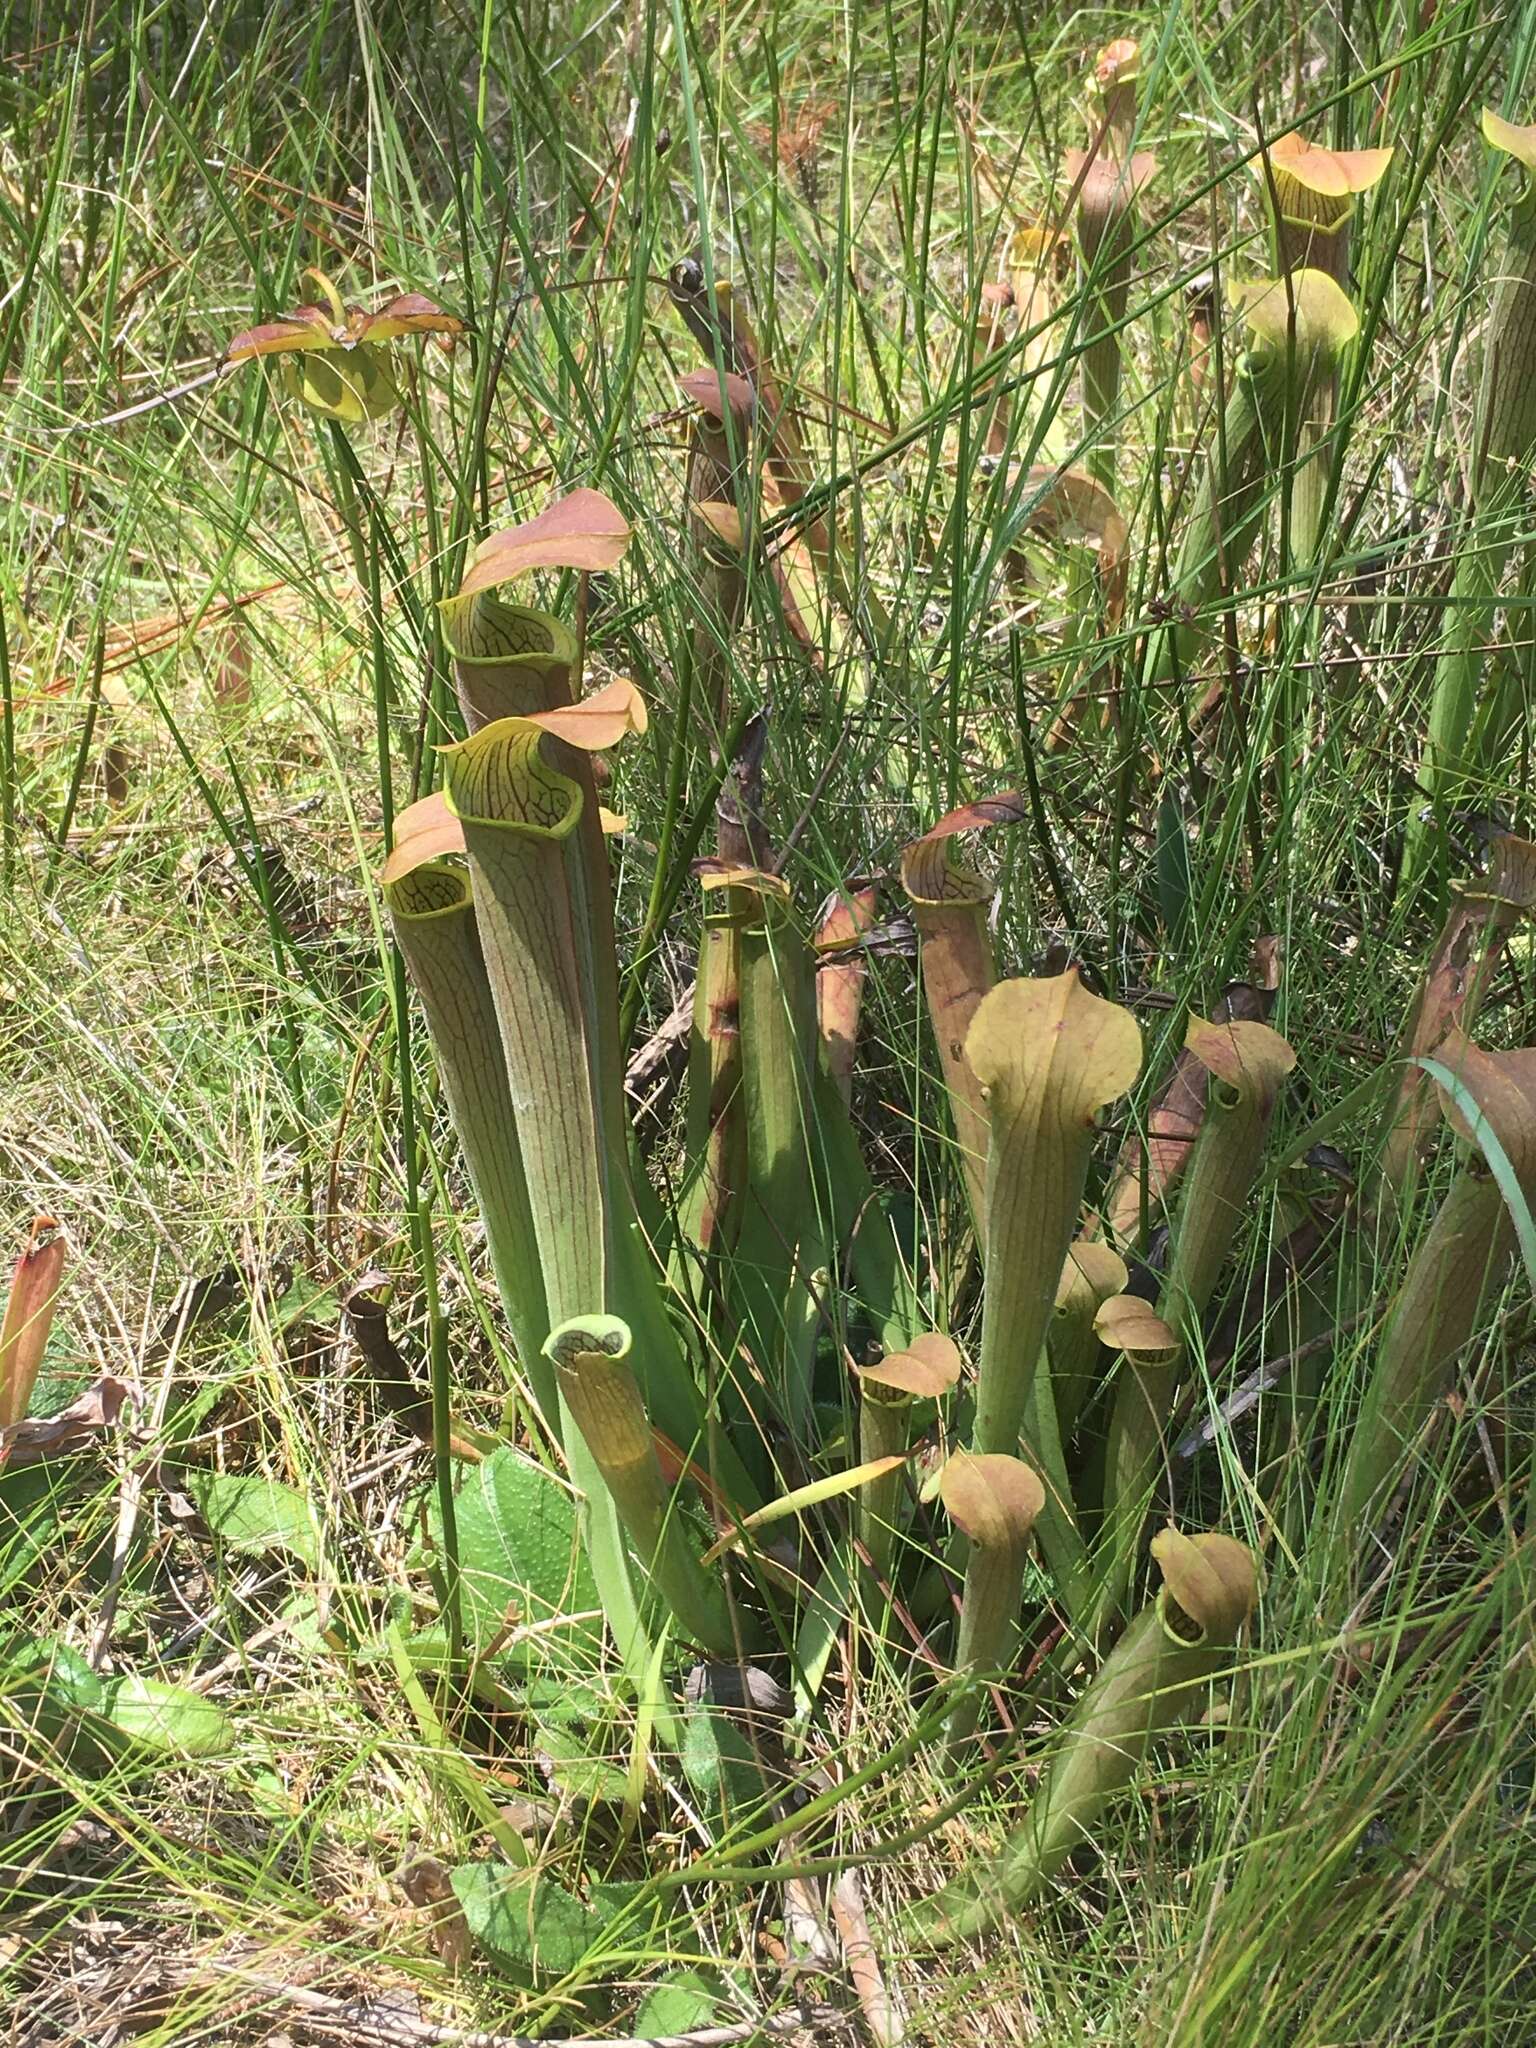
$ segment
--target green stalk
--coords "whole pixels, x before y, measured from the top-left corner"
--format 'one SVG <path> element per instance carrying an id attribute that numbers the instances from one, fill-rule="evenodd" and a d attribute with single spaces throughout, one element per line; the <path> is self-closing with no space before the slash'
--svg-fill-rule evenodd
<path id="1" fill-rule="evenodd" d="M 1189 1167 L 1152 1341 L 1125 1345 L 1126 1361 L 1109 1426 L 1105 1474 L 1102 1584 L 1097 1626 L 1106 1626 L 1120 1606 L 1134 1566 L 1143 1520 L 1167 1457 L 1163 1430 L 1182 1382 L 1191 1346 L 1198 1344 L 1202 1320 L 1243 1218 L 1248 1196 L 1262 1164 L 1265 1139 L 1278 1092 L 1296 1062 L 1291 1047 L 1266 1024 L 1244 1021 L 1216 1025 L 1192 1016 L 1185 1043 L 1208 1075 L 1206 1109 Z M 1131 1327 L 1142 1332 L 1148 1325 L 1143 1303 L 1136 1302 Z"/>
<path id="2" fill-rule="evenodd" d="M 1453 811 L 1475 797 L 1477 777 L 1494 767 L 1516 707 L 1496 702 L 1478 719 L 1478 704 L 1505 565 L 1531 504 L 1528 470 L 1536 445 L 1536 127 L 1516 127 L 1485 111 L 1482 126 L 1489 143 L 1522 165 L 1521 190 L 1510 208 L 1508 234 L 1486 337 L 1472 453 L 1468 473 L 1470 504 L 1456 559 L 1443 648 L 1436 665 L 1421 783 L 1430 800 L 1432 816 L 1410 816 L 1402 883 L 1410 890 L 1443 866 L 1445 828 Z"/>
<path id="3" fill-rule="evenodd" d="M 973 1455 L 962 1450 L 951 1455 L 940 1477 L 940 1496 L 949 1514 L 969 1543 L 955 1662 L 957 1673 L 982 1673 L 1004 1669 L 1010 1662 L 1030 1533 L 1045 1501 L 1039 1476 L 1016 1457 L 997 1454 Z M 946 1742 L 951 1763 L 967 1751 L 979 1720 L 983 1694 L 980 1688 L 970 1688 L 957 1697 L 946 1727 Z"/>
<path id="4" fill-rule="evenodd" d="M 933 1333 L 916 1337 L 907 1349 L 857 1370 L 861 1391 L 860 1418 L 860 1460 L 866 1465 L 888 1457 L 906 1457 L 914 1426 L 914 1410 L 950 1391 L 959 1379 L 962 1360 L 950 1339 Z M 907 1474 L 895 1467 L 867 1482 L 859 1493 L 859 1533 L 878 1577 L 888 1580 Z"/>
<path id="5" fill-rule="evenodd" d="M 597 1096 L 589 925 L 582 868 L 572 846 L 583 794 L 566 767 L 570 752 L 526 721 L 506 718 L 444 752 L 447 803 L 462 824 L 486 969 L 494 997 L 551 1323 L 563 1322 L 606 1296 L 608 1273 L 608 1175 Z"/>
<path id="6" fill-rule="evenodd" d="M 530 721 L 504 718 L 444 752 L 447 804 L 461 822 L 473 880 L 476 915 L 497 1017 L 551 1323 L 590 1313 L 593 1301 L 623 1310 L 635 1337 L 648 1407 L 655 1423 L 684 1454 L 692 1456 L 704 1437 L 703 1404 L 681 1344 L 668 1318 L 631 1185 L 616 1030 L 610 902 L 591 899 L 588 845 L 579 827 L 589 799 L 578 777 L 583 757 Z M 754 1491 L 727 1444 L 717 1482 L 734 1499 L 750 1504 Z"/>
<path id="7" fill-rule="evenodd" d="M 1123 1258 L 1099 1240 L 1081 1237 L 1070 1247 L 1059 1284 L 1047 1338 L 1047 1358 L 1058 1430 L 1062 1440 L 1070 1440 L 1084 1405 L 1098 1383 L 1100 1345 L 1094 1322 L 1103 1303 L 1126 1290 L 1129 1275 Z"/>
<path id="8" fill-rule="evenodd" d="M 1022 1428 L 1022 1452 L 1027 1463 L 1040 1475 L 1044 1494 L 1035 1532 L 1040 1554 L 1052 1578 L 1057 1597 L 1076 1627 L 1086 1624 L 1092 1601 L 1092 1583 L 1087 1546 L 1082 1534 L 1055 1400 L 1053 1375 L 1048 1368 L 1036 1371 L 1027 1399 Z"/>
<path id="9" fill-rule="evenodd" d="M 824 1290 L 831 1253 L 826 1201 L 813 1169 L 814 1080 L 819 1058 L 810 954 L 791 919 L 788 890 L 778 878 L 739 868 L 705 877 L 708 886 L 724 886 L 739 903 L 739 1014 L 747 1172 L 740 1230 L 729 1277 L 729 1294 L 745 1328 L 747 1342 L 775 1395 L 780 1416 L 799 1446 L 811 1443 L 812 1373 L 820 1314 L 818 1292 Z"/>
<path id="10" fill-rule="evenodd" d="M 1477 1333 L 1486 1302 L 1502 1283 L 1517 1238 L 1509 1200 L 1536 1196 L 1536 1050 L 1489 1054 L 1456 1037 L 1441 1048 L 1436 1064 L 1452 1083 L 1439 1082 L 1443 1106 L 1454 1127 L 1484 1149 L 1490 1172 L 1469 1165 L 1459 1174 L 1412 1258 L 1380 1339 L 1375 1365 L 1333 1499 L 1331 1529 L 1340 1560 L 1347 1568 L 1362 1538 L 1383 1512 L 1406 1456 L 1432 1417 L 1456 1355 Z"/>
<path id="11" fill-rule="evenodd" d="M 687 1149 L 690 1173 L 683 1197 L 681 1227 L 687 1240 L 703 1255 L 731 1251 L 737 1240 L 747 1185 L 747 1135 L 742 1088 L 740 1013 L 740 913 L 735 891 L 726 890 L 721 901 L 707 898 L 696 975 L 688 1058 Z"/>
<path id="12" fill-rule="evenodd" d="M 851 1291 L 872 1326 L 877 1341 L 890 1353 L 905 1350 L 923 1324 L 911 1267 L 887 1207 L 870 1174 L 847 1109 L 834 1080 L 822 1064 L 813 1079 L 813 1102 L 821 1165 L 825 1170 L 835 1238 L 851 1278 Z"/>
<path id="13" fill-rule="evenodd" d="M 1139 197 L 1158 169 L 1155 156 L 1130 150 L 1136 123 L 1136 83 L 1140 70 L 1138 46 L 1123 38 L 1100 53 L 1095 70 L 1104 108 L 1104 124 L 1096 153 L 1070 152 L 1065 169 L 1067 178 L 1078 185 L 1077 234 L 1084 302 L 1081 367 L 1086 469 L 1106 490 L 1113 492 L 1117 468 L 1119 399 L 1122 371 L 1122 337 L 1139 229 Z"/>
<path id="14" fill-rule="evenodd" d="M 1208 462 L 1196 512 L 1183 540 L 1175 572 L 1171 619 L 1150 638 L 1141 670 L 1144 688 L 1193 672 L 1220 625 L 1202 614 L 1231 597 L 1261 525 L 1272 481 L 1285 475 L 1294 454 L 1298 426 L 1318 381 L 1333 374 L 1341 351 L 1358 333 L 1358 316 L 1334 280 L 1323 272 L 1309 268 L 1279 280 L 1257 280 L 1242 289 L 1252 345 L 1239 359 L 1217 446 Z"/>
<path id="15" fill-rule="evenodd" d="M 996 978 L 987 912 L 994 890 L 980 875 L 952 861 L 946 819 L 930 834 L 908 846 L 902 855 L 902 881 L 919 935 L 922 987 L 938 1050 L 967 1201 L 979 1243 L 985 1243 L 988 1128 L 981 1087 L 965 1056 L 965 1040 L 977 1010 Z"/>
<path id="16" fill-rule="evenodd" d="M 0 599 L 0 839 L 3 843 L 3 878 L 7 890 L 13 883 L 17 848 L 15 710 L 10 651 L 9 626 L 3 599 Z"/>
<path id="17" fill-rule="evenodd" d="M 1120 1358 L 1113 1404 L 1105 1445 L 1101 1520 L 1095 1557 L 1097 1589 L 1085 1630 L 1095 1642 L 1114 1632 L 1134 1570 L 1152 1491 L 1165 1468 L 1164 1422 L 1171 1409 L 1182 1352 L 1177 1334 L 1140 1296 L 1122 1295 L 1103 1303 L 1095 1322 L 1096 1334 Z"/>
<path id="18" fill-rule="evenodd" d="M 105 625 L 99 622 L 96 628 L 85 717 L 72 765 L 65 798 L 50 850 L 45 887 L 51 891 L 71 831 L 89 763 L 102 703 L 102 683 L 105 649 Z"/>
<path id="19" fill-rule="evenodd" d="M 1484 1304 L 1500 1285 L 1514 1246 L 1514 1235 L 1500 1190 L 1493 1178 L 1469 1169 L 1458 1176 L 1414 1255 L 1380 1342 L 1376 1362 L 1335 1496 L 1336 1523 L 1341 1540 L 1352 1547 L 1386 1505 L 1387 1493 L 1440 1397 L 1453 1358 L 1475 1333 Z"/>
<path id="20" fill-rule="evenodd" d="M 557 618 L 538 610 L 514 605 L 494 591 L 479 591 L 467 599 L 456 596 L 441 605 L 442 628 L 453 660 L 456 691 L 469 735 L 500 718 L 529 716 L 572 701 L 576 644 L 574 636 Z"/>
<path id="21" fill-rule="evenodd" d="M 1270 1119 L 1282 1085 L 1295 1066 L 1295 1054 L 1285 1040 L 1266 1024 L 1242 1021 L 1219 1025 L 1191 1017 L 1185 1043 L 1209 1074 L 1206 1110 L 1188 1173 L 1174 1237 L 1173 1255 L 1161 1297 L 1161 1310 L 1186 1348 L 1194 1340 L 1245 1213 L 1248 1196 L 1260 1168 Z"/>
<path id="22" fill-rule="evenodd" d="M 560 1322 L 550 1334 L 544 1351 L 554 1370 L 562 1399 L 604 1481 L 635 1552 L 673 1616 L 692 1639 L 715 1656 L 730 1659 L 736 1656 L 736 1638 L 722 1580 L 707 1573 L 663 1476 L 640 1389 L 629 1365 L 631 1334 L 627 1324 L 612 1316 L 590 1315 Z"/>
<path id="23" fill-rule="evenodd" d="M 876 1577 L 889 1582 L 906 1475 L 901 1468 L 895 1468 L 868 1482 L 860 1491 L 858 1502 L 858 1533 Z M 910 1443 L 913 1401 L 900 1394 L 888 1395 L 865 1381 L 859 1411 L 859 1458 L 863 1464 L 890 1457 L 905 1457 Z"/>
<path id="24" fill-rule="evenodd" d="M 680 819 L 687 749 L 675 740 L 655 873 L 639 935 L 631 951 L 628 965 L 629 985 L 620 1014 L 620 1043 L 630 1044 L 645 1003 L 644 971 L 687 883 L 707 826 L 716 813 L 717 800 L 756 711 L 750 704 L 737 710 L 695 810 L 678 839 L 676 828 Z"/>
<path id="25" fill-rule="evenodd" d="M 1271 207 L 1277 273 L 1299 274 L 1308 268 L 1327 274 L 1342 291 L 1349 286 L 1351 232 L 1358 195 L 1370 190 L 1386 173 L 1393 150 L 1338 151 L 1315 148 L 1296 132 L 1281 137 L 1262 158 Z M 1303 565 L 1313 562 L 1322 539 L 1322 520 L 1330 498 L 1337 453 L 1331 437 L 1338 403 L 1339 371 L 1336 363 L 1324 366 L 1315 379 L 1298 426 L 1296 466 L 1292 482 L 1289 532 L 1294 560 Z"/>
<path id="26" fill-rule="evenodd" d="M 690 426 L 685 495 L 691 514 L 689 525 L 697 612 L 691 644 L 694 681 L 702 691 L 711 744 L 716 746 L 728 720 L 733 637 L 741 630 L 749 593 L 744 561 L 755 544 L 757 489 L 751 442 L 752 390 L 737 379 L 722 386 L 712 368 L 684 382 L 684 390 L 697 404 Z M 740 530 L 733 545 L 696 509 L 702 505 L 726 506 L 737 514 Z"/>
<path id="27" fill-rule="evenodd" d="M 431 1422 L 435 1486 L 441 1529 L 440 1565 L 443 1588 L 442 1610 L 447 1634 L 446 1684 L 460 1670 L 464 1637 L 461 1557 L 454 1486 L 452 1394 L 452 1375 L 446 1320 L 441 1312 L 430 1204 L 418 1199 L 421 1264 L 428 1325 Z"/>
<path id="28" fill-rule="evenodd" d="M 1283 355 L 1252 349 L 1239 356 L 1215 450 L 1208 457 L 1201 494 L 1181 544 L 1175 567 L 1170 607 L 1176 615 L 1150 637 L 1142 670 L 1144 688 L 1196 673 L 1207 650 L 1219 640 L 1221 622 L 1206 615 L 1235 589 L 1266 509 L 1264 490 L 1270 467 L 1266 423 L 1282 415 L 1290 383 Z"/>
<path id="29" fill-rule="evenodd" d="M 973 1448 L 982 1454 L 1016 1452 L 1028 1397 L 1052 1314 L 1066 1256 L 1076 1229 L 1095 1132 L 1095 1113 L 1133 1083 L 1140 1066 L 1140 1033 L 1131 1013 L 1087 993 L 1073 970 L 1055 978 L 1002 982 L 981 1001 L 965 1042 L 965 1057 L 986 1095 L 989 1135 L 986 1188 L 987 1270 Z"/>
<path id="30" fill-rule="evenodd" d="M 557 1427 L 556 1383 L 543 1348 L 550 1325 L 527 1186 L 494 1005 L 482 955 L 469 879 L 461 870 L 434 861 L 387 882 L 384 891 L 396 938 L 425 1010 L 443 1085 L 485 1226 L 493 1269 L 520 1363 L 531 1383 L 546 1428 Z"/>
<path id="31" fill-rule="evenodd" d="M 1227 1665 L 1233 1643 L 1257 1596 L 1255 1561 L 1244 1547 L 1218 1534 L 1187 1537 L 1168 1530 L 1152 1546 L 1168 1583 L 1129 1628 L 1078 1705 L 1024 1824 L 1008 1838 L 999 1857 L 921 1901 L 902 1917 L 901 1931 L 914 1949 L 933 1950 L 972 1938 L 1033 1902 L 1073 1852 L 1093 1842 L 1096 1825 L 1113 1795 L 1132 1782 L 1151 1741 L 1193 1712 L 1209 1683 Z"/>

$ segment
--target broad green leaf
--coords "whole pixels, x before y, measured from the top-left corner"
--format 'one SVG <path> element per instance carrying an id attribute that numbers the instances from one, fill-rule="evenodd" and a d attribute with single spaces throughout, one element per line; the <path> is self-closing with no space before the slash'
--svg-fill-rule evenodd
<path id="1" fill-rule="evenodd" d="M 697 1969 L 679 1969 L 648 1992 L 637 2009 L 634 2025 L 637 2035 L 648 2038 L 667 2037 L 706 2028 L 715 2023 L 719 2009 L 720 1989 Z"/>
<path id="2" fill-rule="evenodd" d="M 604 1962 L 616 1965 L 620 1959 L 617 1947 L 605 1941 L 616 1920 L 629 1913 L 642 1886 L 622 1883 L 594 1883 L 583 1902 L 552 1878 L 529 1869 L 511 1869 L 488 1863 L 461 1865 L 451 1872 L 451 1882 L 471 1934 L 489 1955 L 521 1980 L 562 1978 L 577 1973 L 600 1944 L 610 1948 Z M 636 1918 L 636 1935 L 641 1936 L 646 1922 Z"/>
<path id="3" fill-rule="evenodd" d="M 461 1588 L 466 1639 L 481 1648 L 506 1635 L 503 1654 L 538 1667 L 553 1657 L 573 1668 L 588 1666 L 596 1654 L 599 1632 L 597 1587 L 577 1537 L 577 1509 L 570 1493 L 548 1470 L 507 1446 L 465 1472 L 457 1490 L 456 1515 L 462 1573 Z M 441 1528 L 435 1502 L 428 1519 L 432 1542 L 441 1548 Z"/>
<path id="4" fill-rule="evenodd" d="M 486 1953 L 525 1981 L 532 1977 L 559 1978 L 578 1970 L 601 1929 L 601 1917 L 554 1880 L 528 1869 L 514 1870 L 485 1862 L 456 1867 L 450 1875 L 453 1888 L 472 1936 Z"/>
<path id="5" fill-rule="evenodd" d="M 589 1744 L 602 1738 L 597 1735 L 589 1737 L 567 1725 L 542 1722 L 534 1724 L 533 1745 L 548 1761 L 554 1781 L 563 1791 L 579 1801 L 622 1804 L 630 1790 L 626 1763 L 596 1752 Z"/>
<path id="6" fill-rule="evenodd" d="M 763 1807 L 767 1792 L 752 1741 L 726 1710 L 707 1701 L 692 1701 L 687 1708 L 681 1763 L 689 1784 L 704 1803 L 711 1819 L 723 1829 L 739 1823 L 745 1816 Z"/>
<path id="7" fill-rule="evenodd" d="M 104 1710 L 106 1720 L 134 1751 L 195 1759 L 226 1754 L 233 1746 L 235 1737 L 230 1719 L 221 1707 L 185 1687 L 129 1674 L 108 1687 Z"/>
<path id="8" fill-rule="evenodd" d="M 182 1468 L 179 1483 L 215 1535 L 233 1550 L 249 1553 L 283 1552 L 315 1570 L 321 1556 L 315 1516 L 307 1496 L 289 1485 L 259 1474 L 219 1473 Z"/>

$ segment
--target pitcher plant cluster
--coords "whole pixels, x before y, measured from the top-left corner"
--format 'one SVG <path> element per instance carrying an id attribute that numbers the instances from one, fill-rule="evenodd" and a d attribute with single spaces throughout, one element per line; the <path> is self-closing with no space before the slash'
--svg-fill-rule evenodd
<path id="1" fill-rule="evenodd" d="M 952 1197 L 918 1226 L 864 1149 L 852 1106 L 881 897 L 858 877 L 815 910 L 799 901 L 764 823 L 749 704 L 734 702 L 750 590 L 771 592 L 790 644 L 809 650 L 824 605 L 880 659 L 892 622 L 817 485 L 792 389 L 775 378 L 733 291 L 691 260 L 672 271 L 668 294 L 702 360 L 681 382 L 687 437 L 684 519 L 695 606 L 690 655 L 664 708 L 624 678 L 586 688 L 582 623 L 517 596 L 531 575 L 615 573 L 631 540 L 627 520 L 600 490 L 577 488 L 482 544 L 440 614 L 464 736 L 439 752 L 440 787 L 396 816 L 381 885 L 470 1177 L 525 1398 L 521 1419 L 563 1463 L 580 1503 L 580 1536 L 621 1672 L 637 1691 L 686 1654 L 735 1664 L 782 1652 L 802 1678 L 828 1628 L 852 1612 L 894 1647 L 915 1628 L 940 1665 L 913 1661 L 913 1687 L 942 1701 L 942 1757 L 962 1785 L 995 1722 L 994 1693 L 1031 1647 L 1059 1731 L 1027 1812 L 996 1858 L 907 1910 L 902 1931 L 919 1946 L 958 1940 L 1031 1899 L 1083 1842 L 1156 1736 L 1201 1711 L 1260 1595 L 1259 1558 L 1237 1530 L 1166 1527 L 1172 1457 L 1223 1317 L 1244 1285 L 1239 1254 L 1261 1202 L 1274 1201 L 1282 1270 L 1316 1276 L 1345 1240 L 1401 1216 L 1415 1235 L 1385 1282 L 1357 1426 L 1343 1447 L 1316 1442 L 1316 1382 L 1296 1370 L 1289 1443 L 1256 1475 L 1244 1522 L 1285 1532 L 1275 1556 L 1315 1548 L 1339 1620 L 1452 1369 L 1514 1265 L 1522 1205 L 1536 1196 L 1536 1050 L 1487 1050 L 1471 1035 L 1494 968 L 1536 896 L 1536 848 L 1506 833 L 1451 905 L 1393 1060 L 1348 1113 L 1379 1162 L 1364 1180 L 1331 1181 L 1309 1139 L 1274 1145 L 1297 1055 L 1269 1021 L 1274 981 L 1255 976 L 1188 1021 L 1171 1073 L 1149 1073 L 1139 1021 L 1075 969 L 1022 977 L 1000 962 L 982 847 L 1031 817 L 1029 791 L 1005 789 L 963 804 L 904 849 L 898 902 L 916 929 L 930 1082 L 953 1154 Z M 1392 170 L 1390 149 L 1336 152 L 1293 132 L 1257 152 L 1273 262 L 1230 287 L 1224 392 L 1169 550 L 1168 596 L 1133 642 L 1141 682 L 1207 709 L 1217 647 L 1261 534 L 1278 528 L 1287 565 L 1304 574 L 1330 546 L 1341 410 L 1365 332 L 1350 295 L 1350 235 L 1360 204 Z M 1159 167 L 1139 143 L 1139 52 L 1123 41 L 1102 53 L 1093 133 L 1062 168 L 1083 432 L 1076 466 L 1042 432 L 1021 487 L 1031 529 L 1079 547 L 1068 636 L 1124 631 L 1131 532 L 1118 504 L 1131 306 Z M 1501 739 L 1509 707 L 1484 674 L 1500 579 L 1536 448 L 1536 132 L 1488 116 L 1484 132 L 1518 179 L 1486 342 L 1468 504 L 1423 773 L 1432 814 L 1412 857 L 1426 873 L 1444 860 L 1433 830 Z M 664 1200 L 640 1157 L 624 1092 L 629 1030 L 611 870 L 610 762 L 665 709 L 680 763 L 711 762 L 715 845 L 656 880 L 638 951 L 680 926 L 696 950 L 684 1127 Z M 325 300 L 238 338 L 228 368 L 273 356 L 292 395 L 343 423 L 374 419 L 403 402 L 389 343 L 415 333 L 451 342 L 459 323 L 415 294 L 362 314 L 323 281 Z M 974 387 L 1000 451 L 999 423 L 1039 403 L 1064 251 L 1045 223 L 1019 222 L 975 333 Z M 1443 1121 L 1460 1166 L 1431 1216 L 1410 1201 Z M 31 1347 L 6 1318 L 0 1413 L 12 1425 Z"/>

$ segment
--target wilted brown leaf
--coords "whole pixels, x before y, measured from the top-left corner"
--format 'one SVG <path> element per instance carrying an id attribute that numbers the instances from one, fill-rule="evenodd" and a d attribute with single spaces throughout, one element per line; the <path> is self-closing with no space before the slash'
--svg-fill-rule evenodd
<path id="1" fill-rule="evenodd" d="M 16 1469 L 89 1447 L 117 1428 L 124 1403 L 139 1396 L 134 1384 L 107 1371 L 90 1387 L 53 1416 L 22 1419 L 0 1429 L 0 1468 Z"/>

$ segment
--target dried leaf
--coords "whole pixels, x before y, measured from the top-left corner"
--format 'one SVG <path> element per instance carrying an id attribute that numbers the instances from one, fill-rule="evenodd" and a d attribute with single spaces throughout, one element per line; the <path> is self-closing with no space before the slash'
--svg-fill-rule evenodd
<path id="1" fill-rule="evenodd" d="M 1536 908 L 1536 844 L 1507 834 L 1497 836 L 1489 848 L 1488 873 L 1454 890 L 1450 911 L 1431 955 L 1425 978 L 1408 1016 L 1397 1051 L 1408 1062 L 1399 1084 L 1391 1129 L 1383 1153 L 1382 1174 L 1385 1184 L 1402 1194 L 1409 1187 L 1438 1118 L 1438 1101 L 1424 1073 L 1410 1063 L 1420 1055 L 1431 1053 L 1454 1031 L 1470 1030 L 1518 918 Z"/>
<path id="2" fill-rule="evenodd" d="M 434 1855 L 420 1854 L 410 1859 L 397 1873 L 397 1880 L 412 1904 L 430 1910 L 432 1937 L 440 1958 L 454 1969 L 467 1964 L 473 1955 L 473 1940 L 453 1887 L 449 1868 Z"/>
<path id="3" fill-rule="evenodd" d="M 1528 1196 L 1536 1186 L 1536 1047 L 1504 1052 L 1486 1052 L 1458 1033 L 1443 1041 L 1436 1056 L 1472 1096 Z M 1456 1134 L 1471 1143 L 1480 1141 L 1450 1091 L 1439 1087 L 1442 1107 Z"/>
<path id="4" fill-rule="evenodd" d="M 387 1274 L 370 1272 L 342 1296 L 342 1312 L 356 1347 L 369 1371 L 371 1387 L 385 1408 L 424 1445 L 431 1447 L 433 1440 L 432 1403 L 430 1391 L 418 1382 L 391 1337 L 384 1295 L 390 1285 Z M 451 1433 L 448 1446 L 453 1454 L 474 1463 L 483 1455 L 471 1442 Z"/>
<path id="5" fill-rule="evenodd" d="M 104 1371 L 95 1383 L 60 1411 L 50 1417 L 26 1418 L 0 1428 L 0 1468 L 18 1469 L 48 1458 L 70 1454 L 96 1443 L 118 1426 L 124 1403 L 139 1396 L 134 1383 Z"/>

